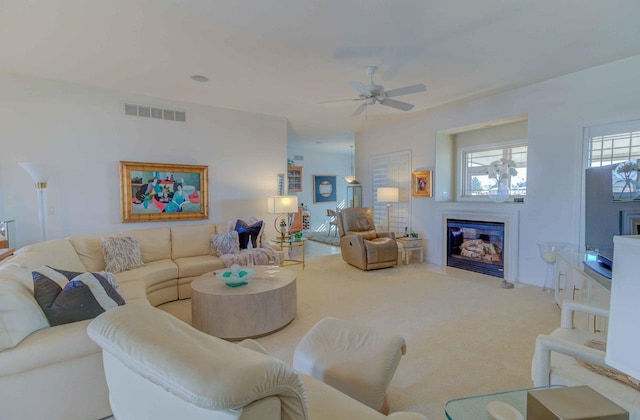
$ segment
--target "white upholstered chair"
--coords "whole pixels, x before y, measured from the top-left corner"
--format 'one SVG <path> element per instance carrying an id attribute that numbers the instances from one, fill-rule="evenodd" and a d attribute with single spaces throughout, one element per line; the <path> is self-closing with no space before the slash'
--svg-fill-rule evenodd
<path id="1" fill-rule="evenodd" d="M 623 378 L 624 374 L 613 375 L 614 370 L 605 363 L 605 351 L 586 345 L 590 342 L 603 342 L 606 338 L 574 327 L 573 320 L 575 312 L 582 312 L 601 317 L 608 318 L 608 310 L 571 301 L 565 300 L 562 307 L 561 320 L 561 326 L 548 335 L 539 335 L 537 338 L 531 374 L 535 386 L 545 386 L 550 384 L 571 386 L 582 385 L 587 385 L 614 402 L 629 411 L 631 420 L 640 420 L 640 390 L 608 376 L 616 376 Z M 577 360 L 592 364 L 592 369 L 588 368 Z M 596 369 L 608 374 L 596 373 Z M 638 359 L 640 364 L 640 354 Z"/>

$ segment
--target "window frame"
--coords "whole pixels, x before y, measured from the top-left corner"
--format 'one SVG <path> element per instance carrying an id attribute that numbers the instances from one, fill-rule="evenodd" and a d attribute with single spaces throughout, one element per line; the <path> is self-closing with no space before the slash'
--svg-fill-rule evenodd
<path id="1" fill-rule="evenodd" d="M 502 158 L 511 159 L 511 154 L 510 150 L 518 147 L 527 146 L 527 169 L 528 167 L 528 138 L 527 138 L 470 146 L 457 148 L 458 182 L 456 196 L 456 201 L 486 201 L 490 200 L 486 194 L 476 195 L 466 195 L 466 187 L 468 183 L 472 182 L 472 178 L 477 174 L 472 175 L 467 179 L 468 174 L 466 156 L 469 152 L 470 153 L 503 149 Z M 510 201 L 515 198 L 522 198 L 526 197 L 526 185 L 523 194 L 510 194 Z M 482 169 L 484 175 L 486 169 Z M 504 152 L 509 149 L 509 153 Z M 524 181 L 527 182 L 526 176 Z"/>

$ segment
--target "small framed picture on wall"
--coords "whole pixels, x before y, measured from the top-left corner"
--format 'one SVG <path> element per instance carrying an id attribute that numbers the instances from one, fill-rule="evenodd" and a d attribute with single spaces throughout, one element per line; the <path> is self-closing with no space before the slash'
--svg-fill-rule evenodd
<path id="1" fill-rule="evenodd" d="M 324 202 L 333 202 L 337 201 L 336 188 L 336 175 L 313 175 L 313 183 L 314 187 L 313 194 L 313 203 Z"/>
<path id="2" fill-rule="evenodd" d="M 425 171 L 416 171 L 412 172 L 412 196 L 417 197 L 432 197 L 432 170 L 427 170 Z"/>

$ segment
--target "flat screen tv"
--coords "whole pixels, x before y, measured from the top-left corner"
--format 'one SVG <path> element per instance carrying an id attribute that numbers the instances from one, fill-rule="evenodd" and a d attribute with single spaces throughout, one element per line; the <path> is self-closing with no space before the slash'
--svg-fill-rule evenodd
<path id="1" fill-rule="evenodd" d="M 636 200 L 630 201 L 622 201 L 614 198 L 613 186 L 616 176 L 612 173 L 618 164 L 588 168 L 585 174 L 585 249 L 593 253 L 592 258 L 585 261 L 588 267 L 611 280 L 611 269 L 613 258 L 613 236 L 618 235 L 625 235 L 640 234 L 640 201 Z"/>

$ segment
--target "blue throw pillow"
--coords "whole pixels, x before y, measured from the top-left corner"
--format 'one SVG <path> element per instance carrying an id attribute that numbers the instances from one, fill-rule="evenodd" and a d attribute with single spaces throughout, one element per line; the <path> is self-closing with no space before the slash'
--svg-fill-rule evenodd
<path id="1" fill-rule="evenodd" d="M 257 239 L 262 229 L 263 221 L 257 221 L 250 225 L 243 221 L 238 219 L 235 226 L 234 230 L 238 232 L 240 249 L 246 249 L 250 237 L 253 248 L 258 248 Z"/>
<path id="2" fill-rule="evenodd" d="M 117 291 L 117 285 L 111 274 L 106 272 L 96 273 L 87 272 L 83 273 L 54 269 L 46 265 L 39 269 L 32 272 L 34 287 L 34 297 L 42 309 L 51 326 L 59 325 L 94 318 L 109 309 L 126 304 L 124 300 Z"/>

